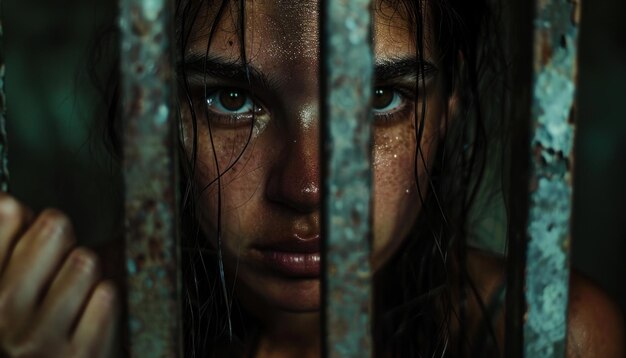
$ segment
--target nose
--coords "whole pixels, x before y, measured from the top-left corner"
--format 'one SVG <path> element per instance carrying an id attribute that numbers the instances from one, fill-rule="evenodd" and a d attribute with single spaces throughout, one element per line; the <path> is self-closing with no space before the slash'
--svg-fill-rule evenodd
<path id="1" fill-rule="evenodd" d="M 266 190 L 266 197 L 272 202 L 278 204 L 298 213 L 307 214 L 317 211 L 320 206 L 320 174 L 319 141 L 319 127 L 317 120 L 311 121 L 309 117 L 308 122 L 299 119 L 298 124 L 284 133 L 287 137 L 279 157 L 276 161 L 269 175 Z"/>

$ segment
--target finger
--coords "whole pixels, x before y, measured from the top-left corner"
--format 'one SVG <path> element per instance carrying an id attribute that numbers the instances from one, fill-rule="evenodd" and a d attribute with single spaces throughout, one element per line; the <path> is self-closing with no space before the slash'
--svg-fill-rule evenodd
<path id="1" fill-rule="evenodd" d="M 40 214 L 34 223 L 18 241 L 10 257 L 4 274 L 0 280 L 0 314 L 4 319 L 29 320 L 38 299 L 54 276 L 66 254 L 73 245 L 74 241 L 71 226 L 67 217 L 58 211 L 49 209 Z"/>
<path id="2" fill-rule="evenodd" d="M 96 286 L 79 321 L 71 341 L 72 350 L 77 353 L 76 356 L 81 357 L 103 357 L 112 351 L 119 319 L 119 305 L 116 291 L 114 285 L 109 281 L 103 281 Z"/>
<path id="3" fill-rule="evenodd" d="M 18 236 L 31 221 L 32 223 L 33 214 L 31 210 L 18 202 L 16 199 L 5 193 L 0 192 L 0 274 L 5 266 L 8 257 L 9 257 Z"/>
<path id="4" fill-rule="evenodd" d="M 38 311 L 35 320 L 38 324 L 37 330 L 41 332 L 38 336 L 44 336 L 54 340 L 69 341 L 72 326 L 76 321 L 89 296 L 89 294 L 99 277 L 99 266 L 96 254 L 85 248 L 75 248 L 68 256 L 46 294 L 41 306 Z"/>

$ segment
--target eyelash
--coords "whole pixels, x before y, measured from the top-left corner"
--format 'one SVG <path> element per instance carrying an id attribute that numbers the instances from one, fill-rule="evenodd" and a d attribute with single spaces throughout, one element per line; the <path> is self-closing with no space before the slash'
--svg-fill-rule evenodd
<path id="1" fill-rule="evenodd" d="M 211 120 L 213 123 L 236 127 L 240 126 L 249 125 L 253 119 L 266 114 L 266 110 L 248 92 L 242 89 L 231 87 L 219 87 L 215 88 L 207 89 L 207 96 L 205 100 L 201 102 L 207 110 Z M 210 108 L 212 106 L 211 102 L 217 100 L 218 105 L 228 111 L 223 104 L 219 104 L 220 99 L 215 97 L 227 91 L 233 91 L 241 93 L 246 97 L 245 105 L 252 106 L 252 111 L 249 110 L 245 112 L 228 114 L 219 112 Z"/>
<path id="2" fill-rule="evenodd" d="M 207 108 L 212 122 L 229 126 L 241 126 L 250 124 L 253 118 L 267 114 L 265 108 L 259 101 L 252 97 L 248 91 L 242 89 L 231 87 L 219 87 L 206 90 L 208 93 L 206 100 L 200 102 Z M 393 90 L 395 96 L 399 97 L 400 104 L 396 105 L 396 109 L 385 112 L 377 112 L 374 108 L 372 111 L 374 117 L 375 123 L 388 124 L 405 117 L 413 107 L 413 103 L 415 99 L 414 91 L 400 86 L 377 86 L 375 89 L 381 88 Z M 228 114 L 218 112 L 210 109 L 211 101 L 220 100 L 216 96 L 228 90 L 239 92 L 246 96 L 246 103 L 250 102 L 254 109 L 254 113 L 248 112 Z M 220 107 L 225 108 L 221 103 Z"/>
<path id="3" fill-rule="evenodd" d="M 376 113 L 376 110 L 371 110 L 374 114 L 374 124 L 389 124 L 401 120 L 411 113 L 415 99 L 414 91 L 406 88 L 395 86 L 389 86 L 387 87 L 381 86 L 375 88 L 390 88 L 399 99 L 401 101 L 396 110 Z"/>

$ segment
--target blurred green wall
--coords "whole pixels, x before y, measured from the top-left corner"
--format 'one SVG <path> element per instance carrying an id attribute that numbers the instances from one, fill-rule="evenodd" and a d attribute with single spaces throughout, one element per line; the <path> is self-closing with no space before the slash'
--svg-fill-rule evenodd
<path id="1" fill-rule="evenodd" d="M 575 266 L 595 279 L 621 302 L 622 309 L 626 311 L 626 28 L 626 0 L 583 0 L 583 20 L 582 24 L 578 103 L 578 134 L 576 152 L 573 260 Z"/>
<path id="2" fill-rule="evenodd" d="M 33 0 L 29 1 L 3 0 L 2 14 L 5 24 L 5 51 L 7 55 L 7 90 L 10 145 L 10 163 L 13 193 L 37 209 L 52 206 L 66 210 L 74 220 L 80 241 L 91 243 L 101 242 L 119 235 L 119 196 L 111 184 L 117 173 L 103 156 L 99 145 L 100 134 L 91 135 L 93 113 L 99 98 L 90 86 L 86 73 L 87 51 L 102 24 L 111 23 L 115 12 L 115 2 L 100 0 Z M 626 22 L 623 18 L 626 13 L 626 0 L 595 0 L 583 2 L 583 19 L 581 41 L 579 100 L 573 257 L 575 267 L 593 277 L 626 307 L 626 207 Z"/>
<path id="3" fill-rule="evenodd" d="M 2 4 L 2 17 L 4 24 L 4 47 L 6 55 L 6 85 L 8 112 L 9 154 L 12 193 L 36 209 L 53 206 L 66 211 L 74 220 L 78 237 L 85 242 L 100 242 L 120 232 L 112 230 L 115 218 L 116 192 L 110 183 L 115 174 L 104 158 L 98 140 L 102 136 L 91 132 L 94 109 L 99 99 L 88 78 L 87 65 L 88 52 L 102 26 L 113 19 L 116 1 L 88 0 L 36 0 L 30 1 L 4 0 Z"/>

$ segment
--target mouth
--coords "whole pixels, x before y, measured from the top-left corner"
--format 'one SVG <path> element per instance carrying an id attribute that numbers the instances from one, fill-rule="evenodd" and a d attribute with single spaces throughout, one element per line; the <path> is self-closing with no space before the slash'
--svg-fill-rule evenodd
<path id="1" fill-rule="evenodd" d="M 280 275 L 290 278 L 305 279 L 319 278 L 320 274 L 320 239 L 318 235 L 305 239 L 300 238 L 297 234 L 292 237 L 263 245 L 257 246 L 252 249 L 256 252 L 255 258 L 262 267 Z"/>

